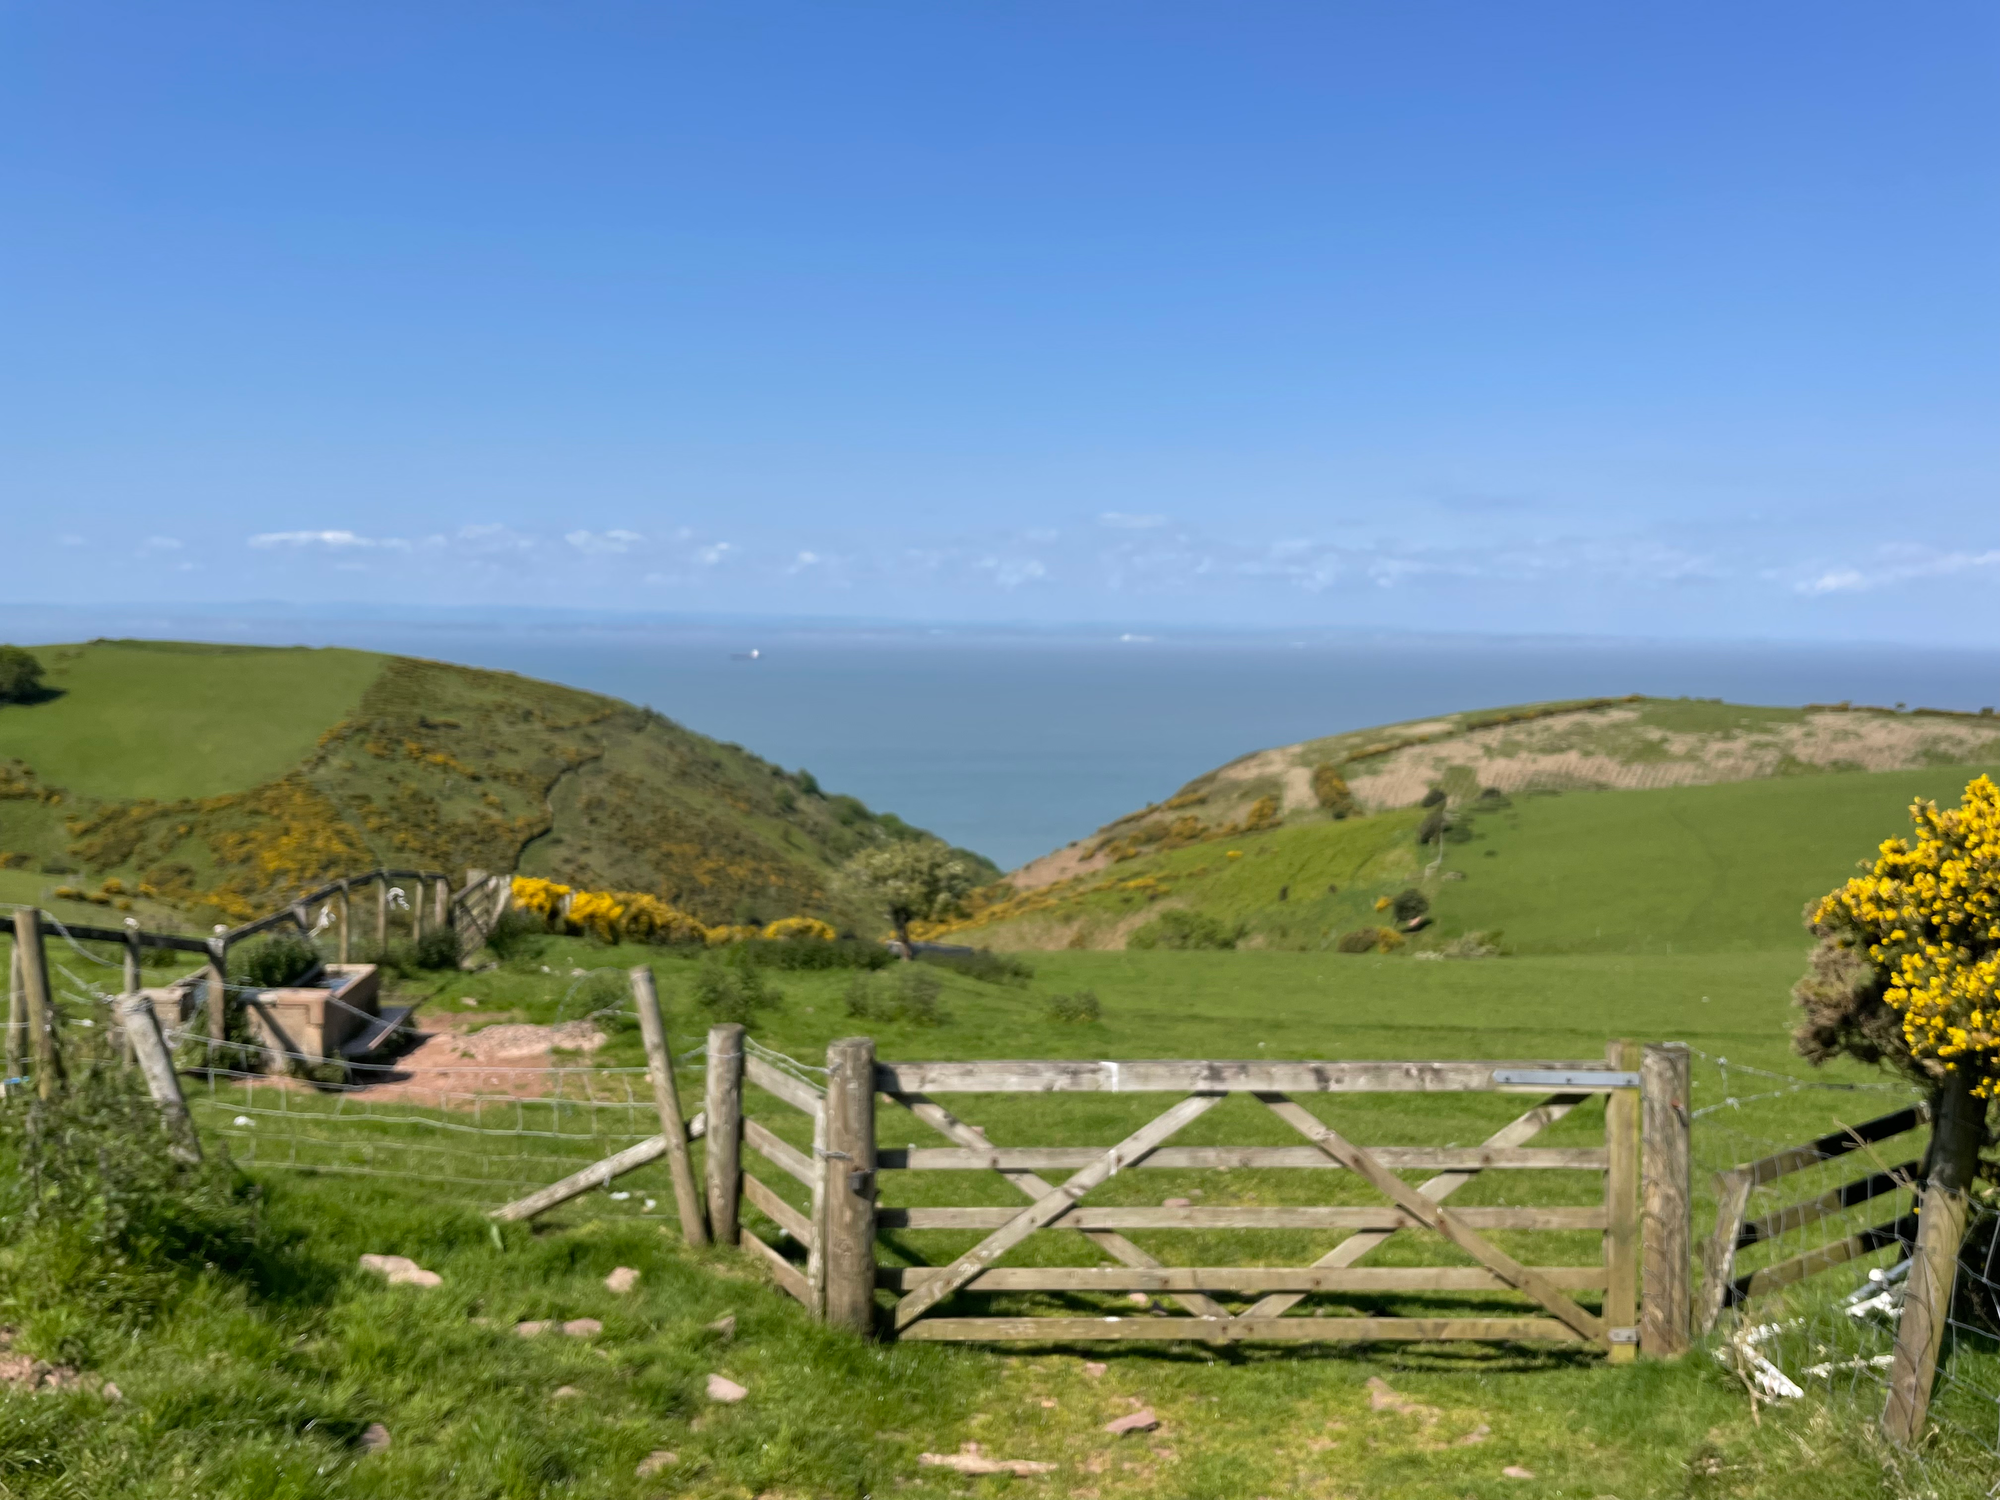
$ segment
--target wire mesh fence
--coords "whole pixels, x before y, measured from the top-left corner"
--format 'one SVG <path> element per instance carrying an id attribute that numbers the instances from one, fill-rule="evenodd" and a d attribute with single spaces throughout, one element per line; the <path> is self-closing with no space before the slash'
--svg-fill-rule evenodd
<path id="1" fill-rule="evenodd" d="M 1902 1303 L 1927 1135 L 1924 1096 L 1915 1086 L 1884 1078 L 1845 1082 L 1748 1066 L 1695 1050 L 1691 1101 L 1698 1287 L 1695 1306 L 1716 1308 L 1710 1352 L 1737 1372 L 1754 1400 L 1825 1400 L 1871 1422 L 1882 1410 Z M 1975 1202 L 1930 1415 L 1930 1422 L 1955 1441 L 2000 1459 L 2000 1215 L 1990 1201 Z M 1716 1296 L 1718 1219 L 1735 1247 L 1725 1296 Z M 1765 1168 L 1731 1201 L 1730 1177 L 1759 1164 Z M 1831 1136 L 1840 1143 L 1827 1154 L 1809 1147 Z"/>

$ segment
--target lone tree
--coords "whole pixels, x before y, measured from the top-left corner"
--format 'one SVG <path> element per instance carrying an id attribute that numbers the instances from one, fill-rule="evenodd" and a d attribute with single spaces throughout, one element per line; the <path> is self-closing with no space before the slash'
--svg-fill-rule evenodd
<path id="1" fill-rule="evenodd" d="M 941 920 L 956 914 L 975 883 L 975 871 L 957 852 L 937 839 L 908 839 L 860 851 L 848 860 L 842 872 L 847 882 L 890 918 L 907 957 L 915 955 L 907 924 L 914 920 Z"/>
<path id="2" fill-rule="evenodd" d="M 1806 921 L 1819 941 L 1793 994 L 1806 1015 L 1794 1035 L 1798 1052 L 1816 1064 L 1841 1055 L 1892 1069 L 1926 1089 L 1931 1099 L 1933 1135 L 1906 1308 L 1922 1306 L 1933 1324 L 1922 1333 L 1935 1357 L 1966 1223 L 1967 1197 L 1991 1134 L 1988 1109 L 2000 1077 L 2000 788 L 1984 774 L 1967 785 L 1960 807 L 1944 810 L 1921 799 L 1910 808 L 1916 837 L 1885 840 L 1867 871 L 1807 907 Z M 1895 1429 L 1899 1398 L 1910 1404 L 1916 1395 L 1900 1391 L 1900 1359 L 1883 1425 Z"/>
<path id="3" fill-rule="evenodd" d="M 0 645 L 0 703 L 33 701 L 41 696 L 43 668 L 39 660 L 27 650 L 12 645 Z"/>

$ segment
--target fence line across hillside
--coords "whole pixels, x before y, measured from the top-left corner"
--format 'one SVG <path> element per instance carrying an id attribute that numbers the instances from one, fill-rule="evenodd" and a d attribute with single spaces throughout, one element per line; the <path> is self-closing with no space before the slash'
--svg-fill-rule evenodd
<path id="1" fill-rule="evenodd" d="M 238 1035 L 213 1066 L 201 1055 L 214 1036 L 206 1005 L 190 1017 L 159 1016 L 196 1135 L 252 1169 L 398 1179 L 488 1210 L 591 1193 L 591 1211 L 700 1222 L 753 1255 L 780 1286 L 822 1315 L 904 1337 L 1076 1338 L 1113 1328 L 1121 1337 L 1327 1337 L 1305 1324 L 1345 1323 L 1333 1336 L 1558 1336 L 1620 1350 L 1613 1329 L 1713 1325 L 1704 1347 L 1739 1371 L 1760 1399 L 1834 1399 L 1857 1409 L 1882 1401 L 1898 1346 L 1903 1275 L 1922 1176 L 1921 1094 L 1904 1083 L 1834 1081 L 1750 1066 L 1689 1047 L 1678 1102 L 1655 1088 L 1657 1110 L 1613 1062 L 1457 1063 L 879 1062 L 859 1084 L 855 1058 L 830 1054 L 824 1069 L 787 1058 L 736 1032 L 659 1041 L 670 1075 L 705 1105 L 671 1135 L 703 1152 L 693 1215 L 678 1209 L 656 1066 L 608 1066 L 589 1055 L 408 1061 L 332 1083 L 285 1076 L 295 1057 Z M 1676 1270 L 1662 1265 L 1663 1212 L 1635 1163 L 1634 1314 L 1606 1317 L 1619 1246 L 1593 1269 L 1486 1259 L 1432 1268 L 1360 1264 L 1376 1243 L 1437 1235 L 1452 1220 L 1482 1241 L 1518 1234 L 1534 1214 L 1447 1202 L 1446 1183 L 1591 1171 L 1607 1178 L 1622 1147 L 1609 1120 L 1600 1147 L 1526 1143 L 1585 1100 L 1632 1098 L 1636 1135 L 1683 1118 L 1686 1194 Z M 1279 1120 L 1293 1093 L 1355 1092 L 1386 1083 L 1433 1093 L 1534 1091 L 1522 1136 L 1473 1147 L 1355 1146 L 1317 1117 L 1289 1119 L 1297 1145 L 1180 1145 L 1171 1139 L 1219 1094 L 1246 1095 Z M 1990 1205 L 1977 1203 L 1927 1421 L 2000 1456 L 2000 1223 Z M 1154 1089 L 1180 1091 L 1184 1102 L 1113 1146 L 998 1144 L 932 1097 L 950 1091 L 1101 1099 Z M 1230 1208 L 1081 1203 L 1093 1167 L 1116 1156 L 1112 1177 L 1231 1168 L 1370 1183 L 1384 1202 Z M 113 1031 L 132 988 L 129 944 L 50 918 L 43 972 L 67 1026 Z M 1176 1264 L 1175 1236 L 1269 1232 L 1341 1235 L 1322 1264 Z M 1293 1312 L 1305 1298 L 1415 1295 L 1443 1298 L 1510 1296 L 1542 1304 L 1491 1316 L 1314 1318 Z M 1007 1183 L 1013 1200 L 908 1197 L 880 1207 L 879 1182 Z M 9 1083 L 45 1076 L 28 1015 L 9 1012 Z M 941 1142 L 874 1148 L 876 1108 L 924 1124 Z M 1066 1224 L 1100 1263 L 1082 1266 L 1031 1249 Z M 1104 1301 L 1129 1294 L 1163 1299 L 1186 1315 L 1106 1313 Z M 1613 1239 L 1615 1202 L 1603 1196 L 1568 1229 Z M 999 1301 L 999 1321 L 956 1316 L 951 1296 Z M 1550 1296 L 1584 1304 L 1585 1327 L 1551 1315 Z M 1094 1309 L 1084 1319 L 1025 1307 L 1024 1297 Z M 255 992 L 226 981 L 217 990 L 228 1013 Z M 948 1250 L 942 1261 L 906 1253 L 927 1234 Z M 638 1006 L 621 1004 L 606 1026 L 644 1023 Z M 1019 1235 L 988 1255 L 975 1252 L 982 1236 Z M 207 977 L 209 946 L 197 938 L 187 951 Z M 1560 1071 L 1598 1074 L 1564 1093 Z M 877 1241 L 897 1247 L 886 1259 L 856 1247 Z M 877 1293 L 913 1310 L 899 1321 Z"/>

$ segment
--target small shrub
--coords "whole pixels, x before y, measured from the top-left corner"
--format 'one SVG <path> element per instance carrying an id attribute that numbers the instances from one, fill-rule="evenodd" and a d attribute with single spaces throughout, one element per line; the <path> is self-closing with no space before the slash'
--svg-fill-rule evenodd
<path id="1" fill-rule="evenodd" d="M 1233 949 L 1245 932 L 1241 926 L 1231 927 L 1204 913 L 1177 908 L 1166 911 L 1136 930 L 1127 941 L 1128 948 L 1184 951 Z"/>
<path id="2" fill-rule="evenodd" d="M 458 968 L 459 951 L 457 934 L 448 926 L 436 926 L 425 931 L 415 944 L 413 950 L 415 960 L 420 968 L 433 971 Z"/>
<path id="3" fill-rule="evenodd" d="M 511 906 L 502 912 L 487 938 L 487 947 L 504 963 L 538 957 L 546 946 L 548 931 L 545 919 L 537 913 L 523 907 Z"/>
<path id="4" fill-rule="evenodd" d="M 1243 826 L 1247 830 L 1251 831 L 1274 827 L 1282 822 L 1278 800 L 1275 796 L 1267 795 L 1255 800 L 1246 813 Z"/>
<path id="5" fill-rule="evenodd" d="M 1064 1024 L 1089 1024 L 1101 1021 L 1101 1002 L 1092 990 L 1081 990 L 1073 993 L 1060 993 L 1049 996 L 1045 1004 L 1045 1016 L 1052 1022 Z"/>
<path id="6" fill-rule="evenodd" d="M 1419 889 L 1407 888 L 1395 896 L 1390 904 L 1396 923 L 1405 925 L 1428 914 L 1430 907 L 1429 898 Z"/>
<path id="7" fill-rule="evenodd" d="M 1426 808 L 1444 807 L 1448 800 L 1448 795 L 1442 788 L 1433 786 L 1429 789 L 1420 801 L 1419 806 Z"/>
<path id="8" fill-rule="evenodd" d="M 302 979 L 321 962 L 316 945 L 302 935 L 288 932 L 275 932 L 242 945 L 231 952 L 228 967 L 228 978 L 231 983 L 262 989 L 284 987 Z"/>
<path id="9" fill-rule="evenodd" d="M 1437 841 L 1443 833 L 1447 825 L 1447 816 L 1443 805 L 1433 807 L 1419 825 L 1415 837 L 1419 844 L 1427 844 Z"/>
<path id="10" fill-rule="evenodd" d="M 895 962 L 895 957 L 879 944 L 844 938 L 833 941 L 753 938 L 732 946 L 747 954 L 751 962 L 761 967 L 791 971 L 817 971 L 847 969 L 876 970 Z"/>
<path id="11" fill-rule="evenodd" d="M 44 670 L 40 660 L 27 650 L 9 645 L 0 645 L 0 702 L 34 702 L 44 695 L 42 680 Z"/>
<path id="12" fill-rule="evenodd" d="M 1338 769 L 1331 763 L 1322 763 L 1314 768 L 1311 779 L 1311 787 L 1318 805 L 1337 820 L 1357 814 L 1361 809 L 1347 782 Z"/>
<path id="13" fill-rule="evenodd" d="M 1344 934 L 1335 942 L 1336 951 L 1352 954 L 1375 953 L 1391 953 L 1404 946 L 1403 936 L 1389 927 L 1365 926 Z"/>
<path id="14" fill-rule="evenodd" d="M 1025 987 L 1033 980 L 1034 972 L 1032 966 L 1015 956 L 994 953 L 986 948 L 969 953 L 920 952 L 918 957 L 921 962 L 946 969 L 967 978 L 989 983 Z"/>
<path id="15" fill-rule="evenodd" d="M 700 964 L 691 987 L 694 1003 L 716 1021 L 750 1024 L 764 1011 L 777 1009 L 783 1002 L 782 992 L 763 978 L 747 951 L 747 945 L 733 945 L 721 953 L 708 955 Z"/>
<path id="16" fill-rule="evenodd" d="M 1449 959 L 1480 959 L 1500 956 L 1502 933 L 1496 930 L 1468 932 L 1450 940 L 1436 950 L 1442 957 Z"/>
<path id="17" fill-rule="evenodd" d="M 1497 787 L 1488 786 L 1482 789 L 1473 804 L 1475 809 L 1481 811 L 1490 811 L 1512 807 L 1511 799 Z"/>
<path id="18" fill-rule="evenodd" d="M 887 972 L 857 973 L 849 983 L 844 1000 L 849 1017 L 880 1022 L 897 1022 L 926 1027 L 940 1025 L 947 1019 L 937 1001 L 942 988 L 939 979 L 918 965 L 900 963 Z"/>

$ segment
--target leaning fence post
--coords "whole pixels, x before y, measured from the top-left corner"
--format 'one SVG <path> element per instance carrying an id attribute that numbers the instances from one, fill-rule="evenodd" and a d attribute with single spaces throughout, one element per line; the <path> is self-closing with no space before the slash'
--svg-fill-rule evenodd
<path id="1" fill-rule="evenodd" d="M 348 879 L 343 878 L 339 883 L 339 933 L 338 962 L 344 965 L 351 963 L 351 949 L 352 903 Z"/>
<path id="2" fill-rule="evenodd" d="M 1967 1218 L 1967 1194 L 1977 1168 L 1987 1101 L 1973 1093 L 1978 1081 L 1963 1066 L 1946 1078 L 1934 1107 L 1929 1173 L 1921 1195 L 1917 1233 L 1893 1355 L 1881 1429 L 1893 1442 L 1914 1445 L 1924 1434 L 1930 1397 L 1952 1302 L 1956 1270 Z"/>
<path id="3" fill-rule="evenodd" d="M 33 908 L 20 908 L 14 914 L 15 947 L 20 970 L 29 1045 L 35 1063 L 37 1095 L 44 1099 L 51 1098 L 61 1077 L 61 1060 L 52 1026 L 54 1007 L 48 979 L 40 910 Z"/>
<path id="4" fill-rule="evenodd" d="M 149 1093 L 162 1112 L 164 1122 L 181 1152 L 198 1162 L 202 1156 L 201 1149 L 153 1003 L 140 993 L 127 995 L 119 1004 L 120 1020 L 148 1085 Z"/>
<path id="5" fill-rule="evenodd" d="M 875 1113 L 875 1045 L 871 1038 L 855 1037 L 832 1042 L 827 1053 L 828 1083 L 823 1106 L 826 1120 L 824 1249 L 825 1322 L 864 1333 L 872 1330 L 875 1311 L 875 1192 L 876 1170 Z"/>
<path id="6" fill-rule="evenodd" d="M 741 1155 L 745 1027 L 728 1022 L 711 1027 L 707 1039 L 705 1171 L 709 1218 L 715 1243 L 735 1246 L 740 1238 L 739 1207 L 742 1180 Z"/>
<path id="7" fill-rule="evenodd" d="M 142 951 L 139 928 L 135 919 L 128 918 L 123 952 L 123 997 L 129 999 L 137 996 L 142 988 Z M 129 1067 L 134 1060 L 131 1040 L 125 1028 L 122 1007 L 117 1012 L 119 1018 L 117 1044 L 121 1066 Z"/>
<path id="8" fill-rule="evenodd" d="M 1610 1091 L 1606 1104 L 1608 1167 L 1606 1178 L 1607 1228 L 1604 1241 L 1608 1282 L 1603 1308 L 1610 1363 L 1624 1363 L 1636 1358 L 1639 1247 L 1638 1190 L 1640 1103 L 1638 1089 L 1621 1088 Z M 1640 1061 L 1638 1043 L 1626 1040 L 1610 1042 L 1606 1060 L 1615 1071 L 1637 1071 Z"/>
<path id="9" fill-rule="evenodd" d="M 665 1138 L 668 1159 L 684 1241 L 691 1246 L 708 1244 L 708 1232 L 701 1196 L 694 1179 L 688 1151 L 686 1129 L 679 1106 L 670 1053 L 650 967 L 643 965 L 631 969 L 630 977 L 662 1133 Z"/>
<path id="10" fill-rule="evenodd" d="M 376 916 L 376 944 L 379 957 L 385 957 L 388 949 L 389 931 L 389 884 L 385 873 L 377 871 L 374 877 L 377 891 Z"/>
<path id="11" fill-rule="evenodd" d="M 1644 1046 L 1641 1063 L 1641 1157 L 1642 1242 L 1640 1352 L 1651 1357 L 1672 1357 L 1688 1348 L 1691 1299 L 1691 1261 L 1690 1054 L 1685 1044 Z"/>

